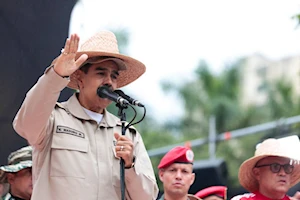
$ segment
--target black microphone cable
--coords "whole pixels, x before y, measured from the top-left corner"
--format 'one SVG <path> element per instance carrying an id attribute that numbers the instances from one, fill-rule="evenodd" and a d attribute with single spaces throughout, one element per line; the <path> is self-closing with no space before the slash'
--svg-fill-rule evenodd
<path id="1" fill-rule="evenodd" d="M 128 101 L 131 105 L 133 105 L 137 106 L 142 107 L 144 108 L 144 112 L 142 118 L 138 121 L 130 125 L 135 125 L 139 123 L 145 118 L 146 114 L 146 109 L 144 105 L 137 100 L 136 100 L 125 94 L 122 90 L 118 89 L 113 91 L 121 97 Z M 135 119 L 137 115 L 136 109 L 135 111 L 134 107 L 131 106 L 132 108 L 135 112 Z"/>

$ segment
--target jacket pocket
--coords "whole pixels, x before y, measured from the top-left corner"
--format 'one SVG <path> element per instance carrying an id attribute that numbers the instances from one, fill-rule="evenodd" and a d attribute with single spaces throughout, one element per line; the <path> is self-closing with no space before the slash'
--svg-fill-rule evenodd
<path id="1" fill-rule="evenodd" d="M 89 163 L 88 154 L 88 141 L 83 138 L 76 137 L 67 135 L 60 135 L 54 134 L 51 146 L 51 157 L 50 176 L 55 177 L 64 177 L 85 178 L 86 172 L 84 171 L 88 170 Z"/>

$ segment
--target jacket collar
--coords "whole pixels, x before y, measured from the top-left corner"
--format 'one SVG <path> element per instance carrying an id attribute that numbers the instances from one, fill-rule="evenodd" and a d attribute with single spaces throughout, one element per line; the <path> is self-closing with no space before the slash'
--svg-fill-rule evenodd
<path id="1" fill-rule="evenodd" d="M 18 197 L 13 196 L 11 193 L 7 193 L 7 194 L 4 198 L 4 200 L 7 200 L 5 199 L 10 200 L 24 200 L 26 199 L 22 199 Z"/>

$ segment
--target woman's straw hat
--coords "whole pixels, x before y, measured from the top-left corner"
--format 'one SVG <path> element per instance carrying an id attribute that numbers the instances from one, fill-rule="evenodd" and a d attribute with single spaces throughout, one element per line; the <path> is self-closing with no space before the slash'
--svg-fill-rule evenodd
<path id="1" fill-rule="evenodd" d="M 291 159 L 291 162 L 294 162 L 294 170 L 291 176 L 291 182 L 290 187 L 296 184 L 300 181 L 300 166 L 298 162 L 300 161 L 299 155 L 300 149 L 300 144 L 298 136 L 289 136 L 289 137 L 278 139 L 270 138 L 257 145 L 255 155 L 242 163 L 240 167 L 238 176 L 240 184 L 246 189 L 251 192 L 257 191 L 259 187 L 258 183 L 253 173 L 253 169 L 258 161 L 266 157 L 273 156 L 283 157 Z"/>
<path id="2" fill-rule="evenodd" d="M 120 71 L 119 70 L 119 75 L 117 81 L 117 88 L 122 87 L 132 82 L 141 76 L 145 72 L 146 68 L 144 64 L 139 61 L 128 56 L 123 55 L 119 53 L 119 51 L 116 37 L 113 32 L 107 31 L 102 31 L 97 33 L 90 38 L 82 44 L 80 50 L 76 54 L 76 59 L 80 57 L 83 53 L 88 55 L 88 60 L 83 64 L 90 63 L 98 63 L 102 62 L 106 60 L 111 60 L 115 62 L 119 67 Z M 78 86 L 76 77 L 73 73 L 70 77 L 70 81 L 67 87 L 74 89 L 79 89 Z"/>

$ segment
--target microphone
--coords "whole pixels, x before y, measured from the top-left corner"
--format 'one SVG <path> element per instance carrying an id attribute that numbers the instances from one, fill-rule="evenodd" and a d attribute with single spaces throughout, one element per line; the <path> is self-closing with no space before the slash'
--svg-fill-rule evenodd
<path id="1" fill-rule="evenodd" d="M 135 105 L 140 107 L 144 107 L 144 105 L 140 102 L 139 101 L 134 99 L 127 95 L 121 90 L 115 90 L 114 92 L 118 94 L 120 96 L 127 100 L 130 104 Z"/>
<path id="2" fill-rule="evenodd" d="M 127 105 L 130 103 L 127 100 L 121 97 L 116 93 L 113 91 L 107 86 L 102 86 L 97 89 L 97 95 L 101 98 L 106 98 L 111 100 L 122 105 Z"/>

